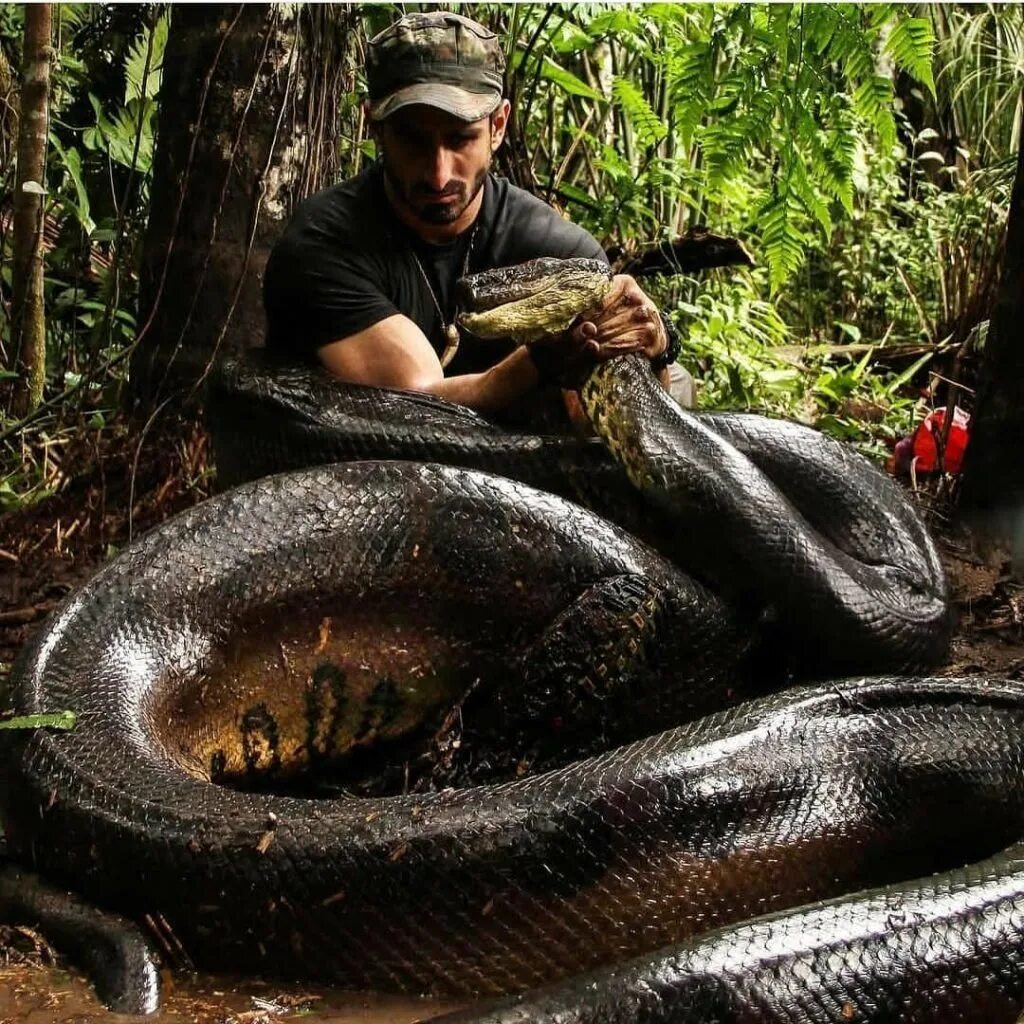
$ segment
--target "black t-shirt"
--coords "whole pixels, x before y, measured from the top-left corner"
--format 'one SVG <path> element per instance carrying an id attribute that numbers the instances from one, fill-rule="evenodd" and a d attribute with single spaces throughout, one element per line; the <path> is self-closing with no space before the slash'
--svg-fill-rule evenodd
<path id="1" fill-rule="evenodd" d="M 455 314 L 455 283 L 462 274 L 511 265 L 540 256 L 605 258 L 601 247 L 585 230 L 565 220 L 542 201 L 490 174 L 486 180 L 483 204 L 475 225 L 449 244 L 435 246 L 421 240 L 398 220 L 385 197 L 382 167 L 376 163 L 360 175 L 314 195 L 301 204 L 267 262 L 264 280 L 264 299 L 268 322 L 267 348 L 291 361 L 311 363 L 321 346 L 351 336 L 398 312 L 416 322 L 440 355 L 446 343 L 438 310 L 422 275 L 426 274 L 448 324 Z M 482 341 L 463 333 L 459 350 L 446 372 L 451 375 L 480 371 L 496 363 L 511 351 L 511 344 Z"/>

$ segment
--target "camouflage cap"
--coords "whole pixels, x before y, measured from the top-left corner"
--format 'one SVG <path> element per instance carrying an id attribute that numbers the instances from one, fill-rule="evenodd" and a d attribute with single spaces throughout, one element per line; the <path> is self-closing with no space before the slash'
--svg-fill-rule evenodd
<path id="1" fill-rule="evenodd" d="M 506 65 L 497 36 L 482 25 L 464 16 L 446 10 L 407 15 L 369 41 L 366 67 L 369 91 L 371 121 L 383 120 L 402 107 L 412 104 L 425 104 L 439 108 L 465 121 L 475 121 L 492 114 L 502 99 L 502 73 Z"/>

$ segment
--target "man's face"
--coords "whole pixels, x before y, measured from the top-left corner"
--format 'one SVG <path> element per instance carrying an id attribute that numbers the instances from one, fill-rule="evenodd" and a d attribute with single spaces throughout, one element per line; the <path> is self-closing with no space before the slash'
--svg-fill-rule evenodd
<path id="1" fill-rule="evenodd" d="M 392 198 L 416 219 L 427 225 L 446 225 L 458 222 L 481 189 L 489 169 L 493 153 L 500 143 L 504 131 L 507 105 L 505 100 L 495 116 L 468 123 L 432 106 L 414 105 L 400 109 L 377 127 L 377 137 Z"/>

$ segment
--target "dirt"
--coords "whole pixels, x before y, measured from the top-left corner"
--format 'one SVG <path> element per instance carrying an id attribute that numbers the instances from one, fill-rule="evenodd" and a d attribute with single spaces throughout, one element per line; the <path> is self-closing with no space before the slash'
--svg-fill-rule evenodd
<path id="1" fill-rule="evenodd" d="M 1014 679 L 1024 679 L 1024 583 L 1019 572 L 1013 573 L 1009 554 L 1005 549 L 992 545 L 936 512 L 933 505 L 925 503 L 926 518 L 936 539 L 949 582 L 955 618 L 955 629 L 948 662 L 936 671 L 941 675 L 988 675 Z"/>
<path id="2" fill-rule="evenodd" d="M 212 489 L 203 434 L 195 428 L 184 435 L 173 430 L 163 437 L 150 437 L 140 452 L 129 431 L 116 431 L 69 459 L 65 484 L 56 497 L 0 518 L 0 680 L 21 646 L 60 600 L 134 537 L 178 511 L 208 496 Z M 980 674 L 1024 679 L 1024 585 L 1012 577 L 1008 558 L 998 550 L 985 549 L 973 535 L 947 521 L 948 512 L 925 483 L 918 497 L 937 539 L 950 580 L 957 622 L 950 658 L 939 675 Z M 166 978 L 164 1007 L 151 1020 L 158 1024 L 266 1024 L 294 1020 L 340 1024 L 405 1024 L 452 1008 L 437 1001 L 284 986 L 260 980 L 179 975 Z M 97 1002 L 85 978 L 59 961 L 32 932 L 0 930 L 0 1024 L 114 1024 L 135 1019 L 109 1013 Z"/>
<path id="3" fill-rule="evenodd" d="M 154 1024 L 284 1024 L 293 1020 L 313 1024 L 408 1024 L 456 1008 L 456 1004 L 432 999 L 349 992 L 266 982 L 259 979 L 169 974 L 163 976 L 161 1010 L 145 1019 Z M 99 1003 L 88 981 L 78 972 L 61 965 L 32 934 L 13 935 L 0 928 L 0 1024 L 128 1024 L 140 1018 L 111 1012 Z"/>
<path id="4" fill-rule="evenodd" d="M 120 423 L 62 451 L 60 471 L 55 476 L 61 485 L 57 493 L 41 502 L 0 516 L 0 678 L 27 637 L 60 601 L 126 544 L 169 516 L 209 496 L 213 477 L 207 465 L 207 441 L 201 430 L 192 426 L 185 432 L 168 424 L 160 434 L 149 434 L 141 447 L 133 431 Z"/>

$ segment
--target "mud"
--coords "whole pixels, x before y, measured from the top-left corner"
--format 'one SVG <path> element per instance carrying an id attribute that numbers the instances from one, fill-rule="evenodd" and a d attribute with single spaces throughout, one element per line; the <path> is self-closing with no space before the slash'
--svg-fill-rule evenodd
<path id="1" fill-rule="evenodd" d="M 316 1024 L 408 1024 L 456 1008 L 456 1004 L 430 1000 L 274 984 L 258 980 L 180 975 L 164 977 L 164 1004 L 158 1012 L 144 1019 L 110 1012 L 97 1001 L 87 981 L 76 971 L 44 964 L 30 956 L 0 967 L 0 1024 L 137 1024 L 142 1019 L 153 1024 L 275 1024 L 292 1021 Z"/>

